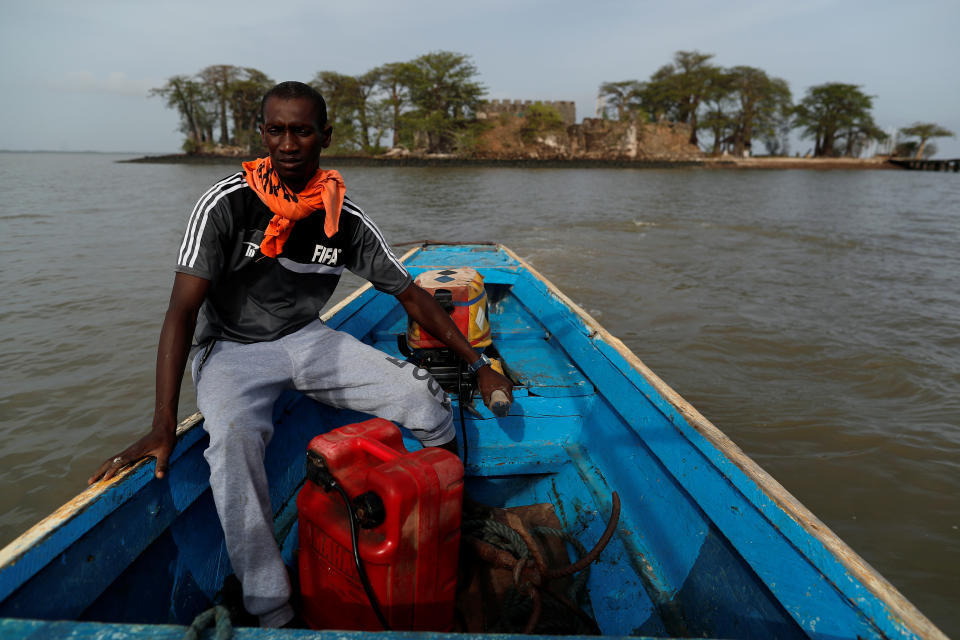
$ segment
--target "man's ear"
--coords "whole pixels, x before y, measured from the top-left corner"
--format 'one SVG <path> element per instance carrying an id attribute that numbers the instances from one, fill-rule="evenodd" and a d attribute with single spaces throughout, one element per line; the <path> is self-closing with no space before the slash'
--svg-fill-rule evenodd
<path id="1" fill-rule="evenodd" d="M 327 148 L 330 146 L 332 139 L 333 128 L 331 124 L 327 123 L 323 129 L 322 133 L 322 137 L 321 148 Z"/>

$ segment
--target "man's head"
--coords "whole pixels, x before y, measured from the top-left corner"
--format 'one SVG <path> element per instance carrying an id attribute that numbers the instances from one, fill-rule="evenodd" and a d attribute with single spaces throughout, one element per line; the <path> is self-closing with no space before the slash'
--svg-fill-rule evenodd
<path id="1" fill-rule="evenodd" d="M 305 98 L 313 102 L 318 131 L 324 129 L 327 123 L 327 110 L 325 101 L 319 92 L 309 85 L 295 81 L 286 81 L 276 85 L 263 96 L 261 103 L 261 118 L 264 122 L 266 118 L 266 106 L 269 99 L 274 98 L 286 100 Z"/>
<path id="2" fill-rule="evenodd" d="M 328 122 L 325 102 L 320 94 L 306 84 L 291 81 L 278 84 L 265 94 L 261 104 L 262 116 L 261 135 L 275 169 L 285 184 L 298 193 L 314 175 L 319 165 L 319 156 L 322 150 L 330 144 L 332 129 Z"/>

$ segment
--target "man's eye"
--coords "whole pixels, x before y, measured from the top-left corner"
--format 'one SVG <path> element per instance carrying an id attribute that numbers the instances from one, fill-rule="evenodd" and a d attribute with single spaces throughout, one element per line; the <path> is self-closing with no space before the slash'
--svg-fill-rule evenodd
<path id="1" fill-rule="evenodd" d="M 281 133 L 281 129 L 276 127 L 268 127 L 267 129 L 267 133 L 271 135 L 278 135 Z"/>
<path id="2" fill-rule="evenodd" d="M 313 134 L 313 129 L 311 128 L 297 128 L 296 132 L 298 136 L 305 137 Z"/>

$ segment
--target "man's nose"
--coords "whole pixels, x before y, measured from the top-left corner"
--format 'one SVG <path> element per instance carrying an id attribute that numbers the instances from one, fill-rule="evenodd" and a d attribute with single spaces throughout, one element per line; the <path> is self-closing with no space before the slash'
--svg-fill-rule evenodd
<path id="1" fill-rule="evenodd" d="M 281 151 L 290 152 L 297 150 L 296 137 L 292 132 L 287 131 L 281 135 L 279 147 Z"/>

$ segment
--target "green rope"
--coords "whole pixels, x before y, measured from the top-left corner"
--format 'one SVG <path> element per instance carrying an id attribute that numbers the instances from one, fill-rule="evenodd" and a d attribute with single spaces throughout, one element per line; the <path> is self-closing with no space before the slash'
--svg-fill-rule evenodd
<path id="1" fill-rule="evenodd" d="M 491 519 L 473 520 L 464 522 L 462 526 L 463 532 L 514 554 L 519 559 L 529 557 L 529 551 L 526 544 L 517 531 L 505 524 Z"/>
<path id="2" fill-rule="evenodd" d="M 479 539 L 511 553 L 519 559 L 530 558 L 530 549 L 516 530 L 506 524 L 490 519 L 463 521 L 462 526 L 463 533 Z M 555 599 L 546 591 L 541 591 L 542 614 L 536 629 L 536 633 L 570 633 L 572 628 L 577 633 L 593 633 L 578 616 L 572 615 L 568 607 Z M 517 632 L 523 628 L 532 610 L 532 600 L 524 593 L 510 586 L 504 594 L 501 604 L 500 618 L 491 631 L 496 632 Z M 559 538 L 571 544 L 581 559 L 588 551 L 581 542 L 567 532 L 551 527 L 533 527 L 531 531 L 542 538 L 549 537 Z M 574 575 L 566 596 L 574 603 L 581 602 L 589 575 L 589 567 Z"/>
<path id="3" fill-rule="evenodd" d="M 215 626 L 214 640 L 229 640 L 233 635 L 233 630 L 229 614 L 226 608 L 220 605 L 218 605 L 199 614 L 188 627 L 183 640 L 199 640 L 200 634 L 204 629 L 211 626 Z"/>

